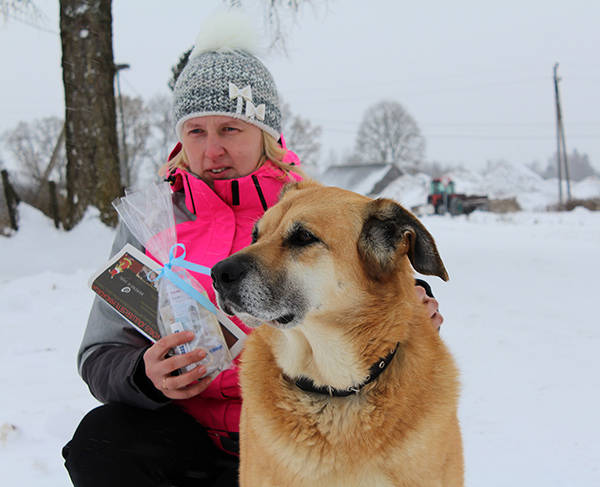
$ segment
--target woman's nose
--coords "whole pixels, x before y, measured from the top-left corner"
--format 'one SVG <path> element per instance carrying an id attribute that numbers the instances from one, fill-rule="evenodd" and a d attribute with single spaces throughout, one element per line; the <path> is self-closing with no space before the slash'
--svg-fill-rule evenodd
<path id="1" fill-rule="evenodd" d="M 218 135 L 209 133 L 206 138 L 206 147 L 205 154 L 209 159 L 214 160 L 223 155 L 225 151 L 221 140 Z"/>

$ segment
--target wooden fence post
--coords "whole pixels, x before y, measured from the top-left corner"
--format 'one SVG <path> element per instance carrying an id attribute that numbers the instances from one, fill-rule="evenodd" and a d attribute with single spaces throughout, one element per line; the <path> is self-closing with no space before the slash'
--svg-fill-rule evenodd
<path id="1" fill-rule="evenodd" d="M 60 217 L 59 213 L 57 193 L 56 184 L 53 180 L 48 182 L 49 186 L 50 212 L 53 218 L 56 230 L 60 228 Z"/>
<path id="2" fill-rule="evenodd" d="M 16 231 L 18 230 L 18 219 L 17 206 L 21 200 L 10 183 L 8 172 L 4 168 L 1 172 L 4 191 L 10 222 L 11 228 Z"/>

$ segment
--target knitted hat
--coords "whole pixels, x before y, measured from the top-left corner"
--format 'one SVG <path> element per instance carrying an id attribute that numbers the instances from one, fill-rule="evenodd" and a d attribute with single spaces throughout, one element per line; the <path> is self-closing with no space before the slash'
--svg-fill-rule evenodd
<path id="1" fill-rule="evenodd" d="M 233 117 L 255 125 L 279 140 L 281 132 L 281 113 L 276 85 L 269 71 L 254 55 L 258 45 L 258 36 L 248 18 L 239 12 L 229 12 L 214 17 L 205 23 L 196 41 L 196 45 L 190 55 L 188 63 L 179 76 L 174 89 L 174 117 L 177 135 L 181 141 L 183 124 L 191 118 L 214 115 Z"/>

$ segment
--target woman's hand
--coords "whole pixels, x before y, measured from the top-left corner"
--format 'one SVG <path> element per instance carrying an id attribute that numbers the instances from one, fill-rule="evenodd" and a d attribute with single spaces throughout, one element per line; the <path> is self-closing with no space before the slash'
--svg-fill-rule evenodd
<path id="1" fill-rule="evenodd" d="M 205 359 L 206 354 L 201 348 L 182 355 L 167 356 L 170 349 L 191 341 L 194 337 L 193 332 L 187 331 L 172 334 L 160 339 L 145 352 L 143 356 L 146 374 L 156 388 L 170 399 L 185 399 L 193 397 L 204 391 L 211 382 L 211 378 L 199 379 L 207 373 L 205 365 L 200 365 L 180 375 L 172 376 L 173 372 L 181 368 Z"/>
<path id="2" fill-rule="evenodd" d="M 428 296 L 424 287 L 418 285 L 414 287 L 418 299 L 422 302 L 426 309 L 429 315 L 436 330 L 440 331 L 439 330 L 444 320 L 443 316 L 439 313 L 439 303 L 435 298 Z"/>

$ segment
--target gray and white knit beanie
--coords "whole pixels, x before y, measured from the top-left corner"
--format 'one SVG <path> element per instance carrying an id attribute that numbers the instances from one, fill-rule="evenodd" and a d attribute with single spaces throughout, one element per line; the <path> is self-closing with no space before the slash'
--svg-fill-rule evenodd
<path id="1" fill-rule="evenodd" d="M 181 73 L 175 85 L 173 107 L 176 132 L 181 141 L 184 122 L 192 118 L 213 115 L 230 116 L 255 125 L 279 140 L 281 132 L 281 113 L 277 89 L 272 76 L 265 66 L 255 57 L 259 44 L 259 36 L 248 17 L 241 13 L 233 11 L 217 15 L 206 21 L 203 26 L 187 64 Z"/>

